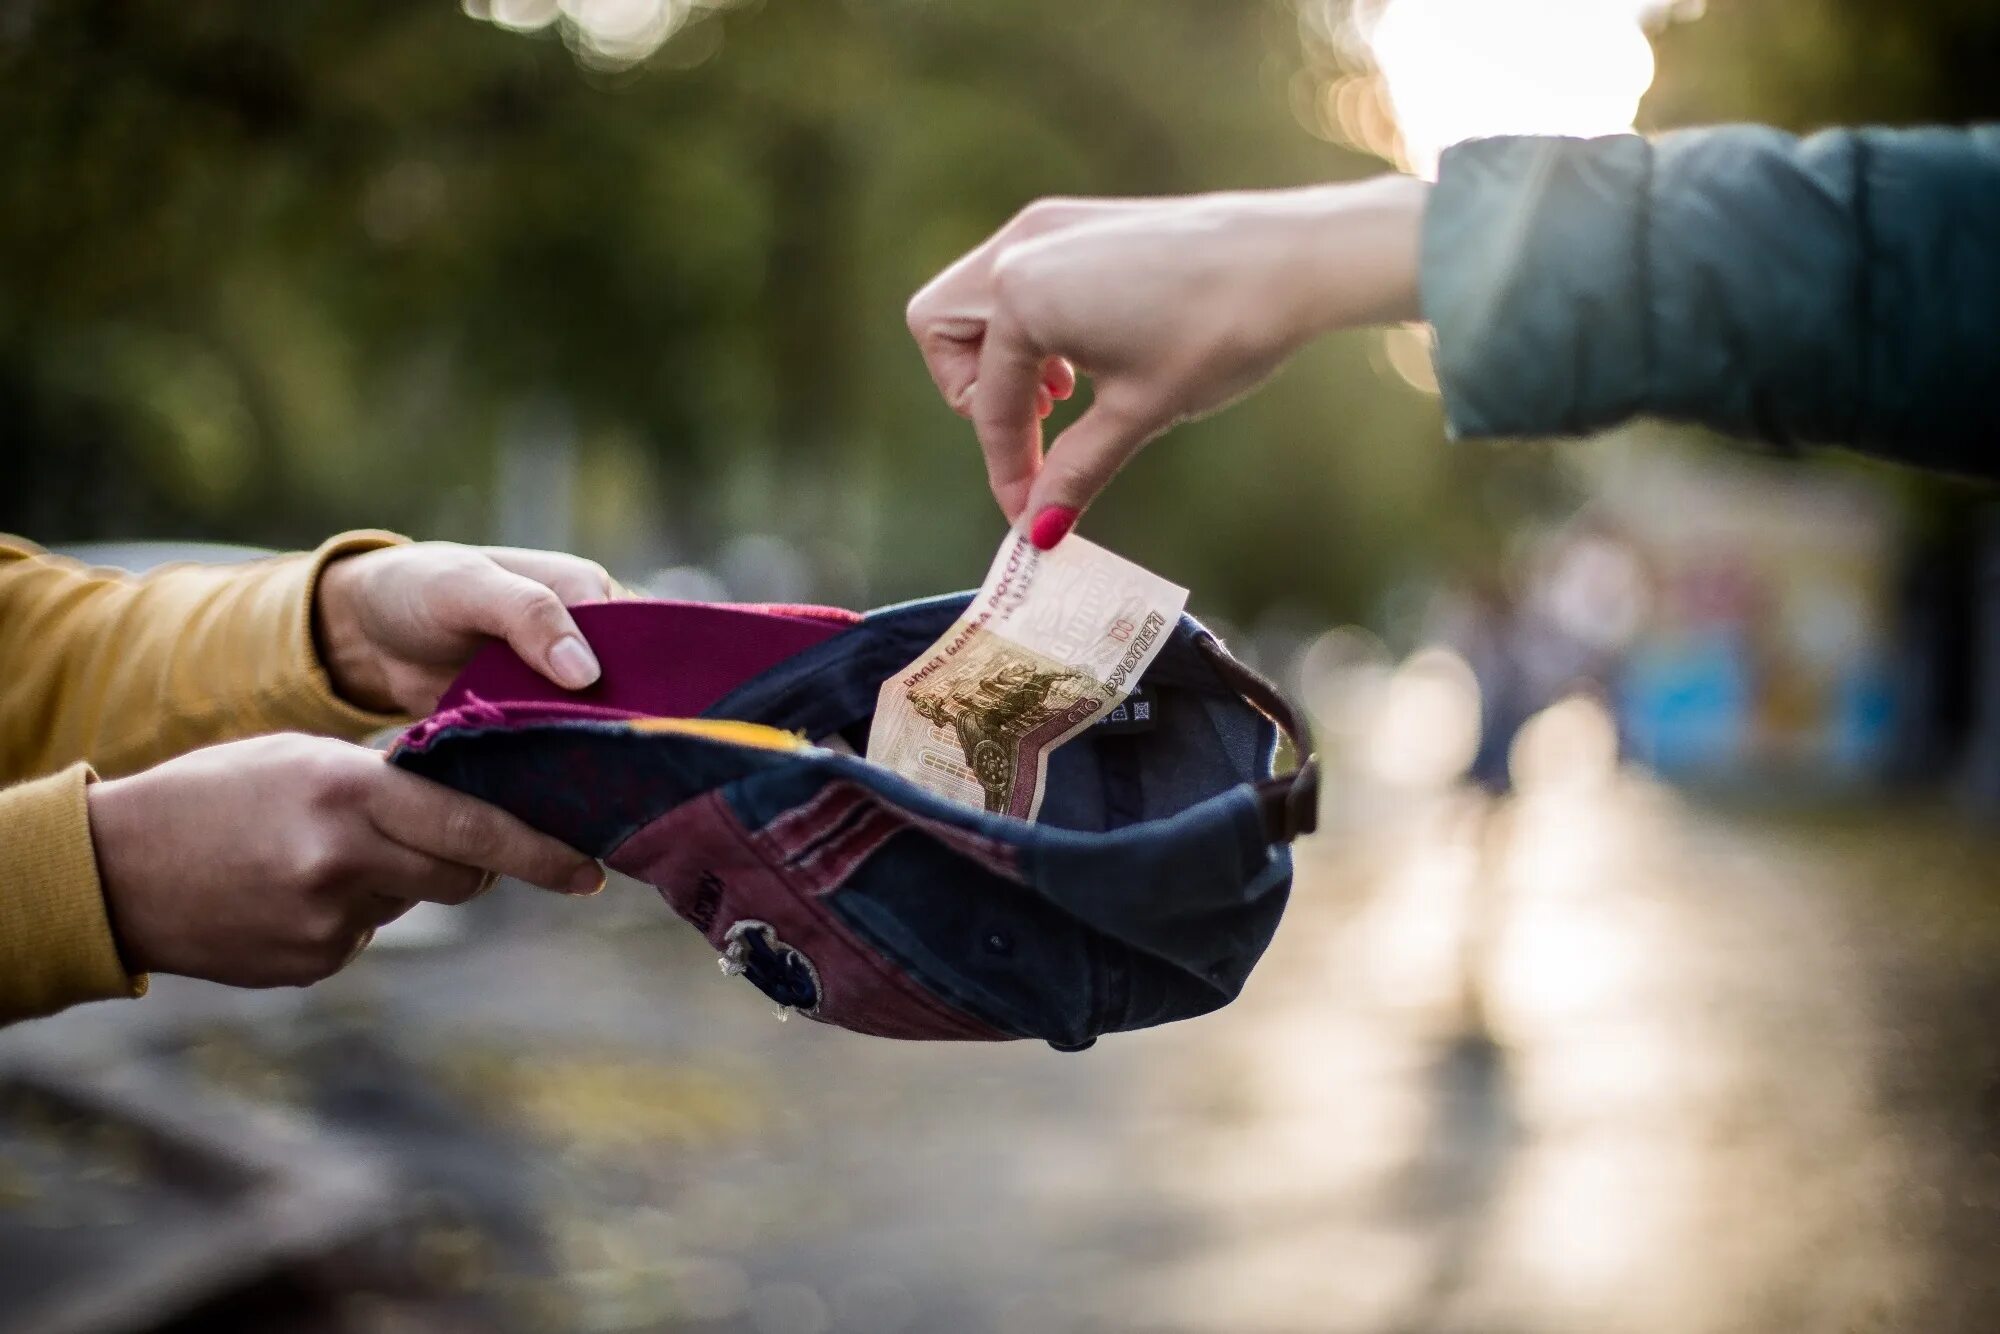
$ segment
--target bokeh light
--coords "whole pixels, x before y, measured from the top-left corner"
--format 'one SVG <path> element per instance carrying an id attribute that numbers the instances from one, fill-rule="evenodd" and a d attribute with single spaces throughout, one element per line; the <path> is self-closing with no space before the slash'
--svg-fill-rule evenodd
<path id="1" fill-rule="evenodd" d="M 1394 787 L 1439 788 L 1466 772 L 1479 741 L 1480 693 L 1477 679 L 1464 658 L 1449 649 L 1434 646 L 1415 653 L 1394 673 L 1385 691 L 1376 728 L 1369 742 L 1369 763 L 1377 779 Z"/>
<path id="2" fill-rule="evenodd" d="M 465 13 L 515 32 L 537 32 L 560 22 L 563 37 L 584 64 L 599 68 L 622 69 L 645 61 L 703 12 L 727 6 L 732 0 L 461 0 Z"/>
<path id="3" fill-rule="evenodd" d="M 1647 29 L 1674 18 L 1694 16 L 1701 6 L 1684 0 L 1339 0 L 1333 0 L 1307 19 L 1331 42 L 1349 72 L 1329 83 L 1321 100 L 1322 130 L 1330 136 L 1423 175 L 1434 175 L 1441 150 L 1469 138 L 1515 133 L 1591 136 L 1629 131 L 1655 71 Z"/>
<path id="4" fill-rule="evenodd" d="M 1601 700 L 1582 694 L 1566 697 L 1533 717 L 1521 729 L 1510 748 L 1509 768 L 1516 786 L 1525 792 L 1536 792 L 1569 786 L 1594 787 L 1610 782 L 1616 772 L 1619 755 L 1616 721 Z"/>
<path id="5" fill-rule="evenodd" d="M 1640 99 L 1652 82 L 1655 62 L 1640 22 L 1659 5 L 1637 0 L 1390 0 L 1366 28 L 1366 41 L 1383 76 L 1410 170 L 1432 175 L 1442 148 L 1465 139 L 1507 133 L 1598 135 L 1630 130 Z"/>

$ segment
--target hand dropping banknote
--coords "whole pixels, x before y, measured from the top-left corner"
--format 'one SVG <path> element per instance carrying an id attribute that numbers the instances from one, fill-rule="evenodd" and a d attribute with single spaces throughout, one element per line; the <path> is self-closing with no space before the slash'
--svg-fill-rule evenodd
<path id="1" fill-rule="evenodd" d="M 1005 539 L 983 583 L 957 622 L 922 655 L 882 685 L 866 757 L 951 800 L 992 812 L 1032 821 L 1041 805 L 1049 753 L 1110 713 L 1131 692 L 1170 636 L 1186 603 L 1188 591 L 1080 537 L 1070 536 L 1049 552 L 1039 551 L 1018 527 Z"/>

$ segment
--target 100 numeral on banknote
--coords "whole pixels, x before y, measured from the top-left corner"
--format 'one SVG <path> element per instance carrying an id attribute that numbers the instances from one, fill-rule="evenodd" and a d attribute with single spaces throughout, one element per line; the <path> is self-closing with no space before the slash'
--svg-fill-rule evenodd
<path id="1" fill-rule="evenodd" d="M 1132 690 L 1172 633 L 1187 599 L 1187 591 L 1082 538 L 1071 536 L 1051 552 L 1041 552 L 1017 529 L 1003 543 L 980 589 L 948 632 L 881 689 L 867 750 L 868 758 L 947 798 L 991 812 L 1032 820 L 1040 810 L 1049 753 L 1106 714 Z"/>

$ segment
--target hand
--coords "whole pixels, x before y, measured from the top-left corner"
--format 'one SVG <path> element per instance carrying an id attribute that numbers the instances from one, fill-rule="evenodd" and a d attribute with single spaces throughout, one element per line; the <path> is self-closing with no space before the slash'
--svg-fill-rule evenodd
<path id="1" fill-rule="evenodd" d="M 908 322 L 943 397 L 976 427 L 994 494 L 1009 522 L 1030 513 L 1036 545 L 1050 547 L 1133 454 L 1172 425 L 1217 409 L 1258 384 L 1303 343 L 1332 328 L 1416 318 L 1419 238 L 1427 186 L 1410 178 L 1385 177 L 1363 183 L 1296 190 L 1134 201 L 1050 200 L 1033 205 L 917 293 L 908 310 Z M 1063 396 L 1074 382 L 1072 368 L 1093 378 L 1094 402 L 1053 444 L 1044 460 L 1038 409 L 1046 392 Z"/>
<path id="2" fill-rule="evenodd" d="M 281 734 L 202 749 L 130 777 L 91 785 L 86 797 L 102 887 L 121 958 L 130 971 L 172 973 L 249 987 L 311 984 L 339 970 L 364 947 L 374 930 L 422 900 L 456 904 L 478 895 L 496 872 L 569 894 L 593 894 L 603 883 L 597 863 L 496 808 L 391 766 L 375 752 L 340 741 Z"/>
<path id="3" fill-rule="evenodd" d="M 490 637 L 506 640 L 523 659 L 563 688 L 580 689 L 598 679 L 599 665 L 565 606 L 615 597 L 619 590 L 600 565 L 566 554 L 506 548 L 471 548 L 449 543 L 423 543 L 375 550 L 336 559 L 322 571 L 315 600 L 315 638 L 336 690 L 352 703 L 379 712 L 427 713 L 477 648 Z"/>

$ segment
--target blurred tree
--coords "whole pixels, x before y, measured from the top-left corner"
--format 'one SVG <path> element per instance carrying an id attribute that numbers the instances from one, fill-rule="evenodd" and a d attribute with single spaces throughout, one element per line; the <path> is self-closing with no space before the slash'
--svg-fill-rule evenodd
<path id="1" fill-rule="evenodd" d="M 1866 123 L 1968 123 L 2000 117 L 2000 8 L 1982 0 L 1711 0 L 1702 22 L 1670 26 L 1655 39 L 1660 71 L 1641 118 L 1647 128 L 1736 121 L 1766 122 L 1802 132 L 1827 126 Z"/>
<path id="2" fill-rule="evenodd" d="M 1291 2 L 860 0 L 703 8 L 650 59 L 621 71 L 567 49 L 554 26 L 526 36 L 469 18 L 455 6 L 376 0 L 279 7 L 238 0 L 0 0 L 0 527 L 51 539 L 181 535 L 290 545 L 357 522 L 474 540 L 491 535 L 496 448 L 526 421 L 569 422 L 580 454 L 578 545 L 621 566 L 709 556 L 731 534 L 768 531 L 798 542 L 823 568 L 856 567 L 876 601 L 971 582 L 999 533 L 969 430 L 938 403 L 901 325 L 903 299 L 935 270 L 1035 195 L 1276 185 L 1365 173 L 1379 165 L 1303 133 L 1292 111 L 1308 74 Z M 1397 572 L 1490 542 L 1501 514 L 1548 485 L 1537 458 L 1446 451 L 1434 401 L 1404 385 L 1369 337 L 1318 346 L 1267 392 L 1145 455 L 1091 517 L 1090 531 L 1196 589 L 1198 604 L 1242 618 L 1278 602 L 1359 617 Z M 1862 0 L 1716 0 L 1713 16 L 1665 34 L 1653 120 L 1957 114 L 1978 102 L 1993 22 L 1970 0 L 1904 9 Z M 468 0 L 468 11 L 555 12 L 550 4 Z"/>
<path id="3" fill-rule="evenodd" d="M 443 7 L 374 0 L 279 8 L 225 0 L 0 1 L 0 305 L 0 398 L 8 457 L 0 523 L 51 538 L 183 534 L 282 544 L 362 521 L 469 539 L 486 536 L 495 443 L 521 414 L 559 405 L 589 461 L 615 459 L 641 501 L 604 507 L 605 486 L 581 486 L 580 542 L 602 554 L 704 555 L 730 534 L 753 528 L 857 556 L 877 597 L 932 591 L 974 579 L 999 531 L 968 430 L 937 403 L 900 323 L 902 302 L 931 272 L 1037 194 L 1285 184 L 1367 169 L 1296 130 L 1286 94 L 1298 57 L 1288 6 L 1118 0 L 1082 10 L 1051 0 L 1001 7 L 906 0 L 757 6 L 701 15 L 643 66 L 614 74 L 579 65 L 553 33 L 513 34 Z M 1379 371 L 1357 339 L 1322 351 L 1274 391 L 1144 462 L 1092 520 L 1098 532 L 1239 610 L 1276 596 L 1349 612 L 1426 537 L 1408 521 L 1435 508 L 1436 408 Z M 601 529 L 607 515 L 658 530 L 649 545 Z"/>

